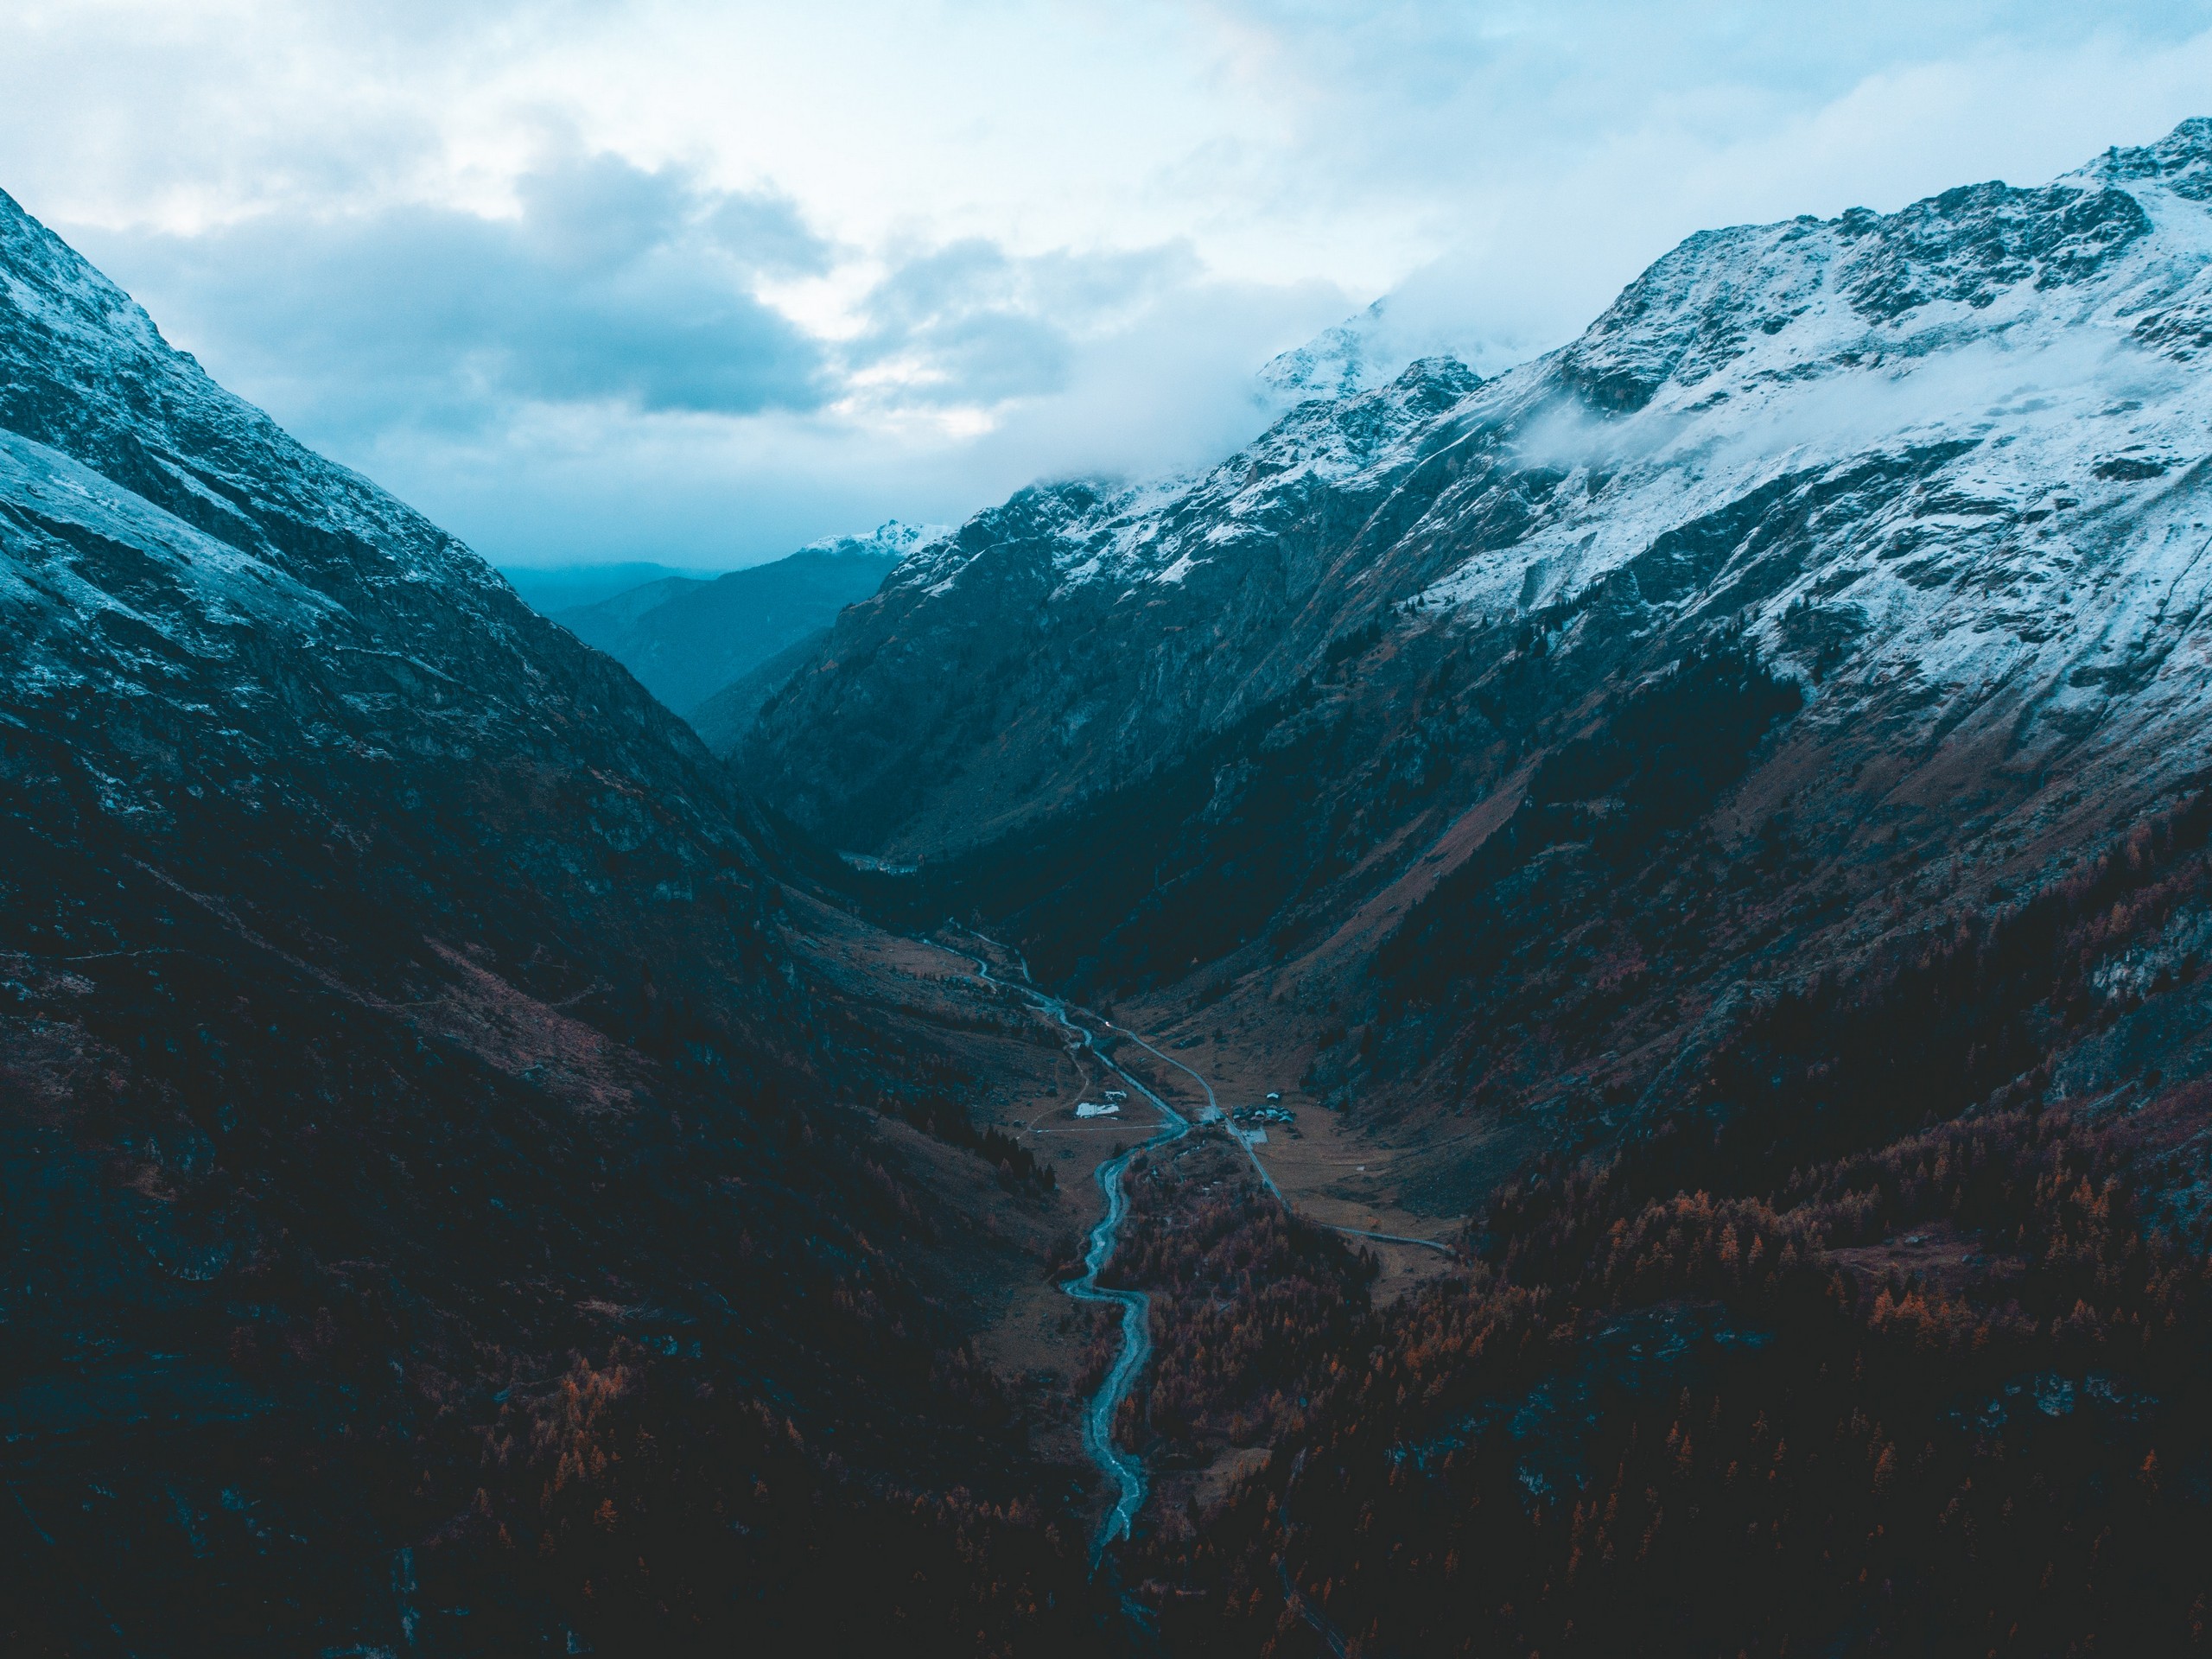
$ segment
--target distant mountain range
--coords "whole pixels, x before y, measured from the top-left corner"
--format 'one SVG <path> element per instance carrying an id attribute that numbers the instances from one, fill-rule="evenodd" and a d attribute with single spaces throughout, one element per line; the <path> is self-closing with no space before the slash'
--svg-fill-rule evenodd
<path id="1" fill-rule="evenodd" d="M 541 614 L 550 616 L 561 611 L 588 607 L 642 586 L 676 578 L 709 582 L 722 572 L 717 569 L 694 569 L 635 561 L 613 563 L 568 565 L 552 568 L 503 567 L 500 572 L 524 601 Z"/>
<path id="2" fill-rule="evenodd" d="M 826 628 L 845 606 L 870 596 L 900 561 L 929 546 L 946 533 L 943 527 L 908 525 L 893 520 L 865 537 L 840 537 L 815 543 L 783 559 L 707 579 L 681 575 L 659 575 L 593 602 L 552 610 L 548 613 L 580 639 L 616 658 L 666 707 L 685 715 L 770 660 Z"/>

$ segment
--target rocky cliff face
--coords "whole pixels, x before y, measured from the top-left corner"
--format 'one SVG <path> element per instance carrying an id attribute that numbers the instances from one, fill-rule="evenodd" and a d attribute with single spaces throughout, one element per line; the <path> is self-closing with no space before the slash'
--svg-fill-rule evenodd
<path id="1" fill-rule="evenodd" d="M 1571 346 L 1484 383 L 1451 362 L 1416 363 L 1388 388 L 1302 406 L 1246 452 L 1203 478 L 1128 490 L 1074 484 L 1030 492 L 979 518 L 842 619 L 820 658 L 764 708 L 745 758 L 768 798 L 833 843 L 931 861 L 929 906 L 966 904 L 1018 931 L 1057 972 L 1302 1008 L 1319 1090 L 1413 1077 L 1431 1101 L 1521 1106 L 1560 1096 L 1640 1099 L 1746 987 L 1846 966 L 1957 899 L 2027 889 L 2199 775 L 2207 702 L 2206 296 L 2212 279 L 2212 123 L 2190 122 L 2155 147 L 2113 152 L 2043 188 L 1971 186 L 1904 209 L 1703 233 L 1657 262 Z"/>

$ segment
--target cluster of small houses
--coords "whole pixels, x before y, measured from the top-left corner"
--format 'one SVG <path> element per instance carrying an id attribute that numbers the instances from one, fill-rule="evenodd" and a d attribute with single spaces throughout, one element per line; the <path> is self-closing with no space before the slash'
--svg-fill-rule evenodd
<path id="1" fill-rule="evenodd" d="M 1264 1104 L 1234 1109 L 1230 1116 L 1236 1122 L 1293 1124 L 1295 1121 L 1294 1113 L 1281 1105 L 1281 1097 L 1279 1092 L 1269 1092 Z M 1074 1115 L 1078 1120 L 1120 1115 L 1128 1090 L 1116 1088 L 1105 1090 L 1102 1102 L 1082 1101 L 1074 1107 Z"/>
<path id="2" fill-rule="evenodd" d="M 1235 1121 L 1261 1123 L 1292 1124 L 1296 1121 L 1294 1112 L 1280 1104 L 1281 1096 L 1272 1091 L 1266 1097 L 1267 1104 L 1235 1109 L 1230 1115 Z"/>

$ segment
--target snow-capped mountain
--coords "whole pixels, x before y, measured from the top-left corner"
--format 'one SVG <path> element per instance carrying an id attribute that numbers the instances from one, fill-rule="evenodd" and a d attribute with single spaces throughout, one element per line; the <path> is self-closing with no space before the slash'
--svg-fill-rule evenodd
<path id="1" fill-rule="evenodd" d="M 1455 612 L 1471 623 L 1589 602 L 1607 578 L 1632 575 L 1642 602 L 1677 616 L 1720 606 L 1784 661 L 1804 656 L 1792 639 L 1845 635 L 1941 684 L 2005 684 L 2054 712 L 2088 707 L 2115 675 L 2138 677 L 2212 573 L 2188 532 L 2212 404 L 2194 359 L 2212 331 L 2212 129 L 2194 122 L 2150 149 L 2113 152 L 2040 190 L 1986 185 L 1952 192 L 1885 218 L 1868 213 L 1700 234 L 1659 261 L 1571 346 L 1485 383 L 1452 362 L 1420 361 L 1388 385 L 1300 406 L 1244 452 L 1200 477 L 1128 486 L 1078 483 L 1033 489 L 910 560 L 850 628 L 858 640 L 880 613 L 925 631 L 967 582 L 990 582 L 1016 544 L 1041 556 L 1046 607 L 1145 601 L 1170 587 L 1208 593 L 1213 625 L 1239 630 L 1231 599 L 1260 565 L 1282 568 L 1303 625 L 1261 636 L 1239 666 L 1271 696 L 1333 628 L 1384 602 Z M 1800 505 L 1787 575 L 1752 525 Z M 1249 700 L 1194 683 L 1176 692 L 1231 717 Z M 1734 578 L 1756 563 L 1758 592 Z"/>
<path id="2" fill-rule="evenodd" d="M 202 892 L 235 891 L 273 908 L 251 925 L 273 941 L 328 910 L 323 938 L 344 938 L 334 916 L 368 901 L 374 883 L 395 883 L 395 917 L 424 903 L 461 903 L 490 847 L 506 846 L 550 925 L 623 931 L 641 920 L 592 868 L 614 845 L 667 891 L 678 931 L 681 912 L 750 915 L 764 873 L 725 787 L 688 732 L 617 669 L 531 613 L 474 552 L 366 480 L 308 450 L 164 342 L 143 310 L 11 201 L 0 197 L 0 622 L 9 645 L 0 672 L 10 744 L 36 752 L 84 817 L 58 821 L 26 804 L 18 827 L 73 860 L 97 847 L 131 865 L 193 864 Z M 507 841 L 505 830 L 550 788 L 580 791 L 563 836 Z M 648 785 L 663 804 L 648 814 L 633 804 Z M 389 826 L 420 809 L 429 816 L 403 835 Z"/>
<path id="3" fill-rule="evenodd" d="M 1255 376 L 1255 397 L 1278 415 L 1310 398 L 1344 398 L 1374 390 L 1396 378 L 1410 363 L 1423 358 L 1454 357 L 1488 374 L 1532 354 L 1465 327 L 1420 316 L 1400 294 L 1381 297 L 1356 315 L 1264 364 Z"/>
<path id="4" fill-rule="evenodd" d="M 2212 684 L 2206 454 L 2212 449 L 2212 122 L 2191 121 L 2153 147 L 2112 151 L 2045 187 L 1969 186 L 1903 209 L 1701 233 L 1659 260 L 1570 345 L 1485 381 L 1452 360 L 1417 362 L 1386 385 L 1300 404 L 1246 451 L 1201 476 L 1126 488 L 1075 483 L 1028 490 L 901 569 L 765 709 L 744 753 L 752 775 L 779 804 L 842 846 L 942 860 L 965 849 L 1054 845 L 1085 823 L 1146 824 L 1119 844 L 1157 883 L 1232 883 L 1220 926 L 1119 915 L 1123 943 L 1078 953 L 1109 978 L 1180 973 L 1260 938 L 1357 938 L 1406 965 L 1442 936 L 1421 904 L 1509 823 L 1541 758 L 1591 735 L 1651 687 L 1682 688 L 1725 658 L 1740 711 L 1767 710 L 1697 787 L 1731 848 L 1761 818 L 1826 814 L 1825 834 L 1928 837 L 1954 880 L 2036 880 L 2054 829 L 2169 794 L 2202 769 Z M 997 894 L 1046 934 L 1048 883 Z M 1834 948 L 1880 933 L 1884 917 L 1859 909 L 1837 923 Z M 1978 803 L 1962 833 L 1925 811 L 1962 793 Z M 1277 830 L 1238 836 L 1267 805 Z"/>
<path id="5" fill-rule="evenodd" d="M 1698 236 L 1656 264 L 1572 347 L 1490 388 L 1454 416 L 1465 432 L 1503 438 L 1524 469 L 1559 474 L 1529 525 L 1508 546 L 1465 556 L 1416 601 L 1495 617 L 1578 601 L 1615 577 L 1636 582 L 1646 600 L 1733 614 L 1778 661 L 1804 658 L 1798 637 L 1850 638 L 1859 673 L 1912 673 L 1938 702 L 1999 695 L 2031 719 L 2097 719 L 2123 686 L 2133 703 L 2202 695 L 2173 650 L 2195 623 L 2208 578 L 2198 467 L 2212 435 L 2212 399 L 2197 362 L 2212 317 L 2212 126 L 2193 122 L 2153 149 L 2113 153 L 2038 191 L 1985 186 L 1952 192 L 1885 219 L 1866 213 Z M 1747 532 L 1768 501 L 1804 503 L 1799 544 L 1781 550 Z M 1480 499 L 1465 488 L 1446 496 L 1411 533 L 1447 543 Z"/>
<path id="6" fill-rule="evenodd" d="M 87 547 L 148 543 L 141 567 L 110 582 L 91 571 L 98 555 L 15 560 L 0 568 L 0 597 L 20 647 L 4 670 L 19 688 L 143 687 L 153 640 L 212 664 L 226 656 L 215 635 L 249 620 L 280 617 L 309 637 L 339 626 L 348 602 L 406 614 L 426 591 L 501 625 L 503 583 L 461 546 L 359 477 L 302 448 L 258 411 L 217 387 L 190 357 L 170 349 L 142 309 L 9 200 L 0 196 L 0 416 L 15 532 L 68 537 L 73 525 Z M 111 619 L 106 626 L 85 626 L 87 614 Z"/>
<path id="7" fill-rule="evenodd" d="M 798 551 L 863 556 L 909 556 L 941 541 L 951 533 L 953 526 L 938 524 L 910 524 L 893 518 L 865 535 L 828 536 L 806 544 Z"/>
<path id="8" fill-rule="evenodd" d="M 1402 356 L 1384 336 L 1389 302 L 1386 297 L 1300 346 L 1281 353 L 1262 366 L 1255 378 L 1265 395 L 1292 404 L 1312 397 L 1342 398 L 1368 391 L 1394 377 L 1402 364 Z"/>

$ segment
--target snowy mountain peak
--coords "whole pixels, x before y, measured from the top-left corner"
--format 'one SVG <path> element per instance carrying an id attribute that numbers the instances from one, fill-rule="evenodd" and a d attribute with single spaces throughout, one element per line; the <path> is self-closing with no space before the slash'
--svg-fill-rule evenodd
<path id="1" fill-rule="evenodd" d="M 887 555 L 907 557 L 947 538 L 955 527 L 944 524 L 911 524 L 893 518 L 868 534 L 825 537 L 806 544 L 798 550 L 803 553 L 826 553 L 842 556 L 881 556 Z"/>
<path id="2" fill-rule="evenodd" d="M 2053 315 L 2058 291 L 2095 285 L 2133 246 L 2154 234 L 2153 214 L 2129 188 L 2063 180 L 2033 190 L 1990 183 L 1961 188 L 1884 216 L 1857 208 L 1833 220 L 1805 219 L 1703 232 L 1687 239 L 1634 281 L 1587 331 L 1554 359 L 1556 372 L 1593 408 L 1627 414 L 1644 407 L 1667 385 L 1693 389 L 1743 362 L 1805 378 L 1916 342 L 1912 355 L 1955 347 L 1972 334 L 2010 330 L 2030 315 Z"/>
<path id="3" fill-rule="evenodd" d="M 1261 368 L 1255 378 L 1264 394 L 1294 402 L 1313 397 L 1340 398 L 1369 390 L 1388 379 L 1398 357 L 1384 337 L 1389 303 L 1387 296 L 1357 315 L 1328 329 L 1304 345 L 1277 355 Z"/>
<path id="4" fill-rule="evenodd" d="M 2212 338 L 2212 122 L 2190 122 L 2156 145 L 2108 155 L 2045 186 L 1967 185 L 1902 208 L 1703 232 L 1656 260 L 1571 344 L 1485 380 L 1452 358 L 1418 360 L 1386 385 L 1299 403 L 1246 449 L 1198 477 L 1027 490 L 905 566 L 841 626 L 832 665 L 775 714 L 794 756 L 816 743 L 804 707 L 900 703 L 867 677 L 896 671 L 871 643 L 879 633 L 928 658 L 928 632 L 1068 630 L 1075 653 L 1149 664 L 1122 702 L 1092 690 L 1034 688 L 1007 715 L 1052 754 L 1077 731 L 1116 733 L 1109 772 L 1231 722 L 1300 683 L 1393 610 L 1470 629 L 1541 616 L 1550 629 L 1727 630 L 1804 688 L 1817 719 L 1853 719 L 1879 703 L 1916 728 L 2005 692 L 2020 700 L 2012 743 L 2059 741 L 2118 717 L 2158 721 L 2212 712 L 2212 652 L 2177 648 L 2212 603 L 2203 489 L 2212 448 L 2212 390 L 2200 368 Z M 1345 340 L 1283 373 L 1362 373 Z"/>
<path id="5" fill-rule="evenodd" d="M 126 294 L 27 212 L 7 193 L 0 190 L 0 290 L 6 293 L 9 308 L 26 318 L 35 318 L 54 334 L 127 338 L 143 347 L 156 348 L 166 346 L 149 315 Z"/>
<path id="6" fill-rule="evenodd" d="M 1143 481 L 1075 480 L 1032 486 L 940 541 L 919 547 L 887 582 L 887 588 L 916 588 L 931 598 L 946 594 L 972 563 L 1014 544 L 1047 547 L 1059 592 L 1101 582 L 1127 589 L 1143 583 L 1179 585 L 1230 543 L 1271 534 L 1270 527 L 1300 512 L 1319 489 L 1357 491 L 1359 474 L 1389 462 L 1408 441 L 1485 384 L 1453 357 L 1417 359 L 1385 384 L 1346 397 L 1302 400 L 1249 446 L 1205 473 Z"/>
<path id="7" fill-rule="evenodd" d="M 2196 200 L 2212 199 L 2212 117 L 2184 120 L 2164 138 L 2151 146 L 2113 148 L 2069 177 L 2117 183 L 2154 179 L 2179 195 Z"/>

